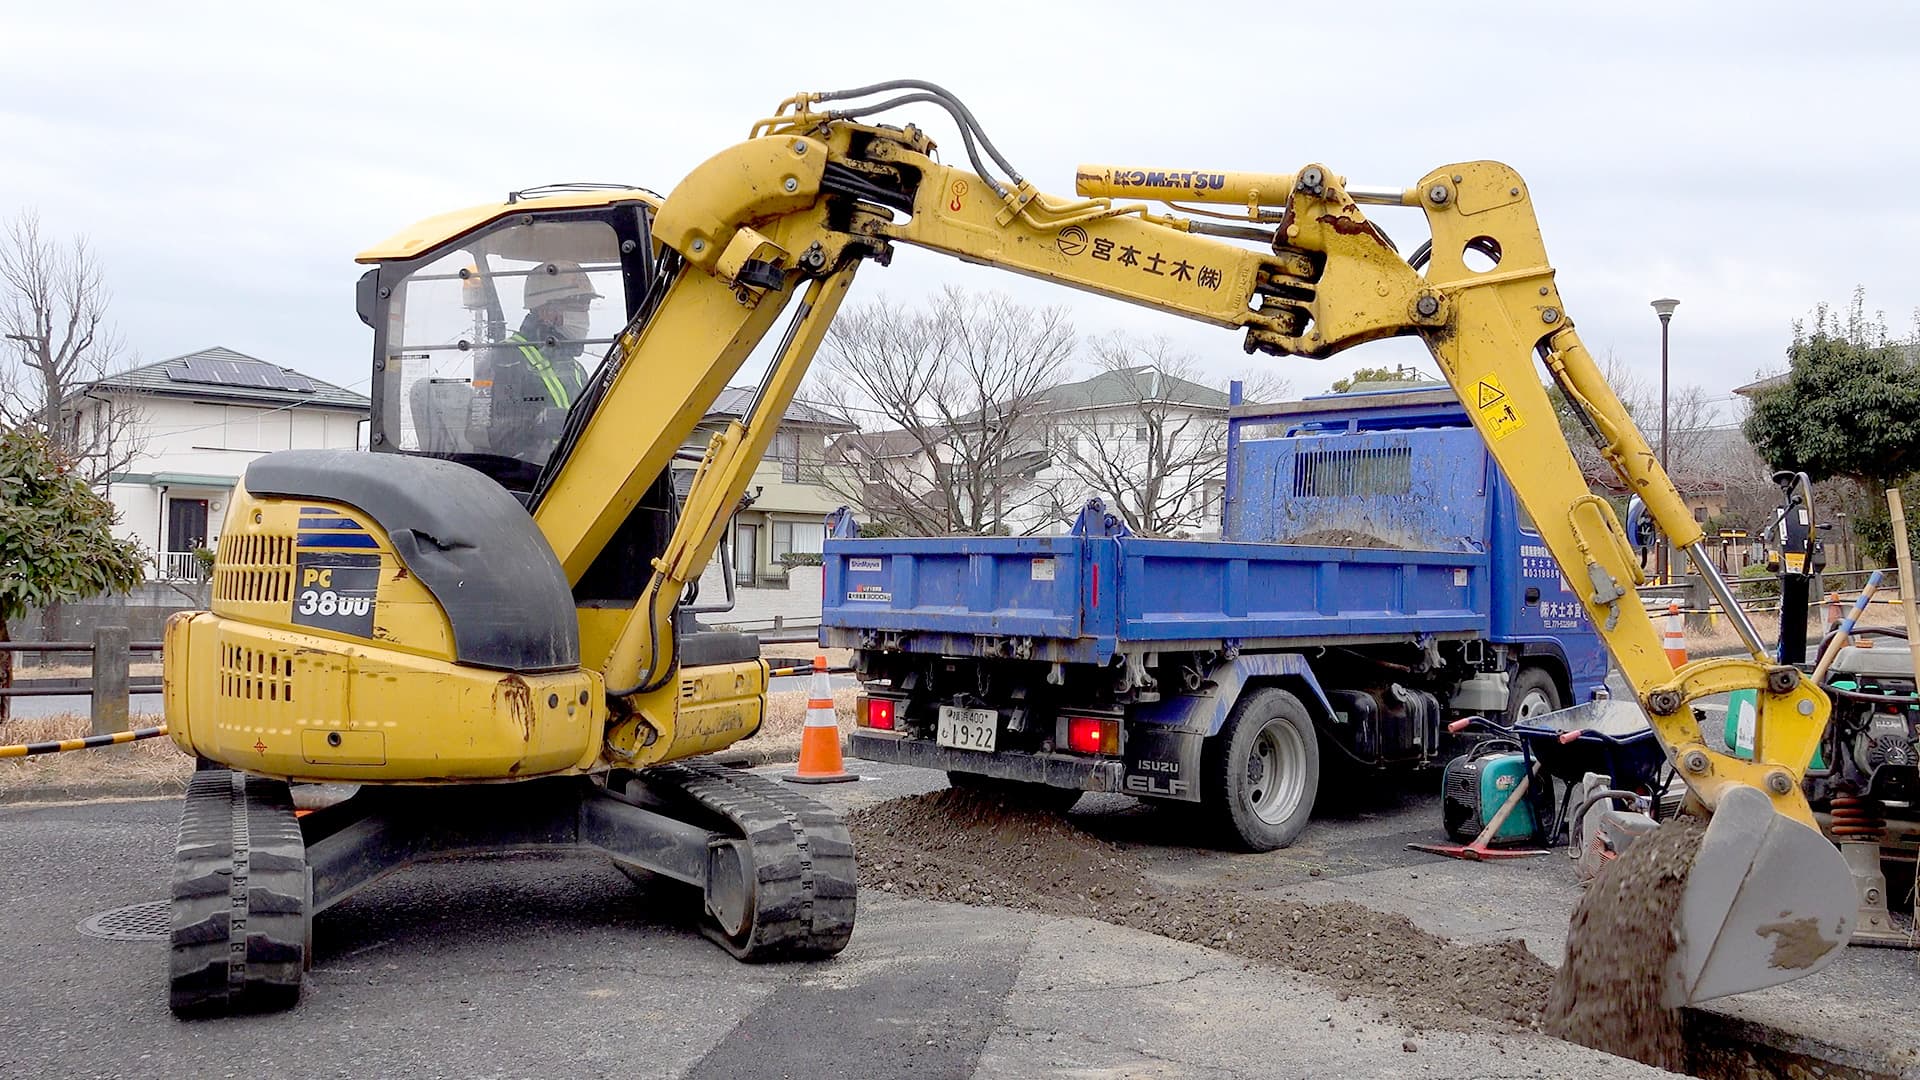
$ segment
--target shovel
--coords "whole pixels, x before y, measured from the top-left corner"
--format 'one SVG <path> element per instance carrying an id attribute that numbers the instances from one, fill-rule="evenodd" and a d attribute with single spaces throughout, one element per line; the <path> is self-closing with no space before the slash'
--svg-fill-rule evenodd
<path id="1" fill-rule="evenodd" d="M 1691 1004 L 1787 982 L 1826 967 L 1843 951 L 1854 925 L 1859 903 L 1850 873 L 1838 850 L 1819 831 L 1775 811 L 1770 799 L 1757 788 L 1736 786 L 1722 794 L 1694 860 L 1676 917 L 1675 942 L 1664 1000 L 1670 1006 Z"/>

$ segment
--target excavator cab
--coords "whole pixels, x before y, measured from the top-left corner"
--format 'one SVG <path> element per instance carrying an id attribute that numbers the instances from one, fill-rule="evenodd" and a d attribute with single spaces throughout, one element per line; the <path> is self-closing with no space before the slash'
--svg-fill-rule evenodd
<path id="1" fill-rule="evenodd" d="M 609 201 L 605 191 L 594 191 L 595 206 L 563 205 L 580 199 L 526 199 L 527 213 L 509 213 L 407 257 L 381 261 L 361 278 L 358 314 L 375 331 L 371 449 L 457 461 L 491 477 L 526 502 L 559 445 L 569 413 L 582 401 L 592 372 L 643 302 L 653 260 L 649 231 L 652 201 L 642 193 Z"/>

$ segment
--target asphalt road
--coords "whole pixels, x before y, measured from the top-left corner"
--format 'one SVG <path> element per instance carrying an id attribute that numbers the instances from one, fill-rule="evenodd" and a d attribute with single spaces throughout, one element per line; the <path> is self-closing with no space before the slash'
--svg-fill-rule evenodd
<path id="1" fill-rule="evenodd" d="M 165 1008 L 163 945 L 87 938 L 75 925 L 92 913 L 163 896 L 178 806 L 173 799 L 0 807 L 0 1076 L 433 1076 L 818 1077 L 1213 1077 L 1661 1075 L 1549 1039 L 1408 1032 L 1365 999 L 1336 1000 L 1330 988 L 1298 975 L 1106 924 L 863 894 L 854 944 L 832 962 L 754 967 L 735 963 L 673 914 L 672 894 L 638 887 L 596 859 L 519 857 L 429 864 L 389 878 L 316 920 L 316 962 L 299 1008 L 287 1014 L 193 1023 L 175 1022 Z M 1348 816 L 1312 826 L 1295 849 L 1269 856 L 1234 856 L 1186 845 L 1161 815 L 1140 813 L 1124 798 L 1089 798 L 1077 817 L 1104 835 L 1164 843 L 1157 873 L 1283 889 L 1372 875 L 1438 881 L 1443 875 L 1401 847 L 1410 831 L 1431 837 L 1430 798 L 1398 795 Z M 821 790 L 843 807 L 940 785 L 939 775 L 860 762 L 868 780 Z"/>
<path id="2" fill-rule="evenodd" d="M 391 877 L 317 919 L 315 961 L 300 1008 L 288 1014 L 196 1023 L 175 1022 L 165 1008 L 164 946 L 83 936 L 76 925 L 90 914 L 163 896 L 179 803 L 162 799 L 0 808 L 0 1075 L 421 1076 L 596 1076 L 1209 1077 L 1657 1075 L 1553 1040 L 1407 1031 L 1364 999 L 1339 1000 L 1313 979 L 1106 924 L 863 894 L 854 944 L 832 962 L 768 967 L 739 965 L 699 936 L 673 892 L 637 886 L 594 858 L 513 857 L 428 864 Z M 1557 964 L 1577 887 L 1563 855 L 1483 865 L 1408 852 L 1407 841 L 1438 839 L 1438 805 L 1425 778 L 1411 785 L 1371 785 L 1310 825 L 1290 849 L 1256 856 L 1221 853 L 1185 834 L 1182 820 L 1114 796 L 1086 796 L 1073 817 L 1088 830 L 1136 849 L 1163 883 L 1223 886 L 1309 901 L 1349 900 L 1406 915 L 1426 929 L 1464 942 L 1516 937 Z M 1910 1012 L 1920 992 L 1913 953 L 1854 948 L 1827 973 L 1714 1005 L 1725 1015 L 1898 1063 L 1920 1063 Z M 855 761 L 864 781 L 813 790 L 842 809 L 943 786 L 940 774 Z"/>

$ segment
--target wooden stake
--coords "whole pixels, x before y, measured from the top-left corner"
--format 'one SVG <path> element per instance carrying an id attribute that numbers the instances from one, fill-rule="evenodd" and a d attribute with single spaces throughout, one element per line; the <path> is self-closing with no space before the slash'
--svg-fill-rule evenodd
<path id="1" fill-rule="evenodd" d="M 1920 675 L 1920 602 L 1920 594 L 1916 594 L 1912 560 L 1909 544 L 1906 521 L 1898 487 L 1887 490 L 1886 495 L 1889 505 L 1901 595 L 1900 600 L 1904 612 L 1910 652 L 1916 675 Z"/>

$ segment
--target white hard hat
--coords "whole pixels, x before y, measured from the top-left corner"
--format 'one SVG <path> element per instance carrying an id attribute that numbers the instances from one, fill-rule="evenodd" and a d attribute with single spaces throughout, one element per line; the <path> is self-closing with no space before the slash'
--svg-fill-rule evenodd
<path id="1" fill-rule="evenodd" d="M 529 311 L 545 305 L 574 298 L 600 298 L 590 280 L 577 262 L 557 260 L 532 268 L 526 281 L 523 306 Z"/>

